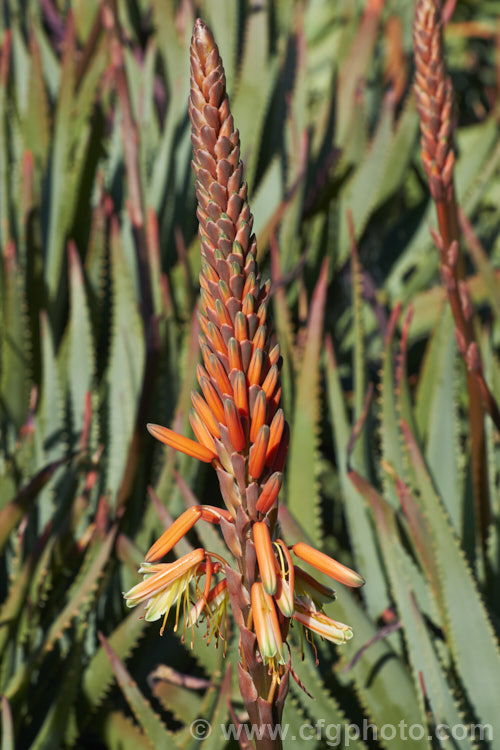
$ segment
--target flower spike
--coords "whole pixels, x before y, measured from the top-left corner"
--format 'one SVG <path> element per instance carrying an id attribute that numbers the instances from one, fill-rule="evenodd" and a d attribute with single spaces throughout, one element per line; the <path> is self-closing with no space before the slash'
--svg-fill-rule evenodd
<path id="1" fill-rule="evenodd" d="M 334 593 L 293 564 L 291 552 L 283 540 L 277 538 L 277 506 L 291 432 L 281 407 L 280 374 L 283 362 L 267 309 L 271 284 L 262 280 L 256 258 L 257 250 L 240 153 L 239 137 L 230 110 L 222 62 L 212 34 L 200 20 L 196 21 L 191 42 L 191 89 L 189 103 L 201 251 L 199 323 L 202 364 L 197 365 L 196 372 L 200 392 L 193 392 L 190 420 L 196 440 L 188 439 L 163 426 L 148 425 L 149 432 L 163 443 L 215 467 L 225 508 L 202 504 L 188 508 L 152 545 L 140 570 L 145 579 L 124 595 L 130 607 L 144 602 L 148 621 L 164 617 L 162 631 L 172 605 L 176 605 L 175 628 L 182 610 L 185 625 L 193 628 L 206 618 L 206 641 L 226 637 L 229 607 L 240 629 L 238 678 L 243 699 L 249 715 L 272 716 L 274 721 L 280 721 L 292 669 L 285 655 L 284 645 L 293 619 L 308 631 L 341 644 L 353 634 L 347 626 L 330 619 L 322 612 L 322 604 L 333 600 Z M 199 521 L 215 524 L 235 564 L 199 547 L 171 564 L 159 562 Z M 326 574 L 352 586 L 360 586 L 364 581 L 353 571 L 301 542 L 292 547 L 294 553 Z"/>

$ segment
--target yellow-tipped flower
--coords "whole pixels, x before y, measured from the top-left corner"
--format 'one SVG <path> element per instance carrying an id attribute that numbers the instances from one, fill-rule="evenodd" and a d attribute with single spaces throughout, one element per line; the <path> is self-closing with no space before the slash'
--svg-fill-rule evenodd
<path id="1" fill-rule="evenodd" d="M 359 574 L 325 554 L 305 543 L 299 542 L 292 547 L 294 553 L 301 559 L 310 564 L 318 570 L 333 579 L 348 586 L 357 587 L 364 585 L 365 581 Z"/>
<path id="2" fill-rule="evenodd" d="M 311 610 L 306 607 L 300 602 L 296 600 L 294 618 L 298 622 L 306 629 L 315 633 L 326 639 L 338 644 L 343 644 L 353 636 L 353 632 L 350 627 L 342 623 L 333 620 L 323 613 L 315 610 Z"/>
<path id="3" fill-rule="evenodd" d="M 282 639 L 275 606 L 272 598 L 264 589 L 262 583 L 257 582 L 252 585 L 251 594 L 251 602 L 254 628 L 259 646 L 259 649 L 265 663 L 269 663 L 275 672 L 278 664 L 286 664 Z"/>
<path id="4" fill-rule="evenodd" d="M 275 594 L 277 585 L 276 566 L 276 561 L 269 531 L 267 524 L 263 522 L 255 522 L 253 525 L 253 533 L 259 571 L 265 591 L 270 595 Z"/>
<path id="5" fill-rule="evenodd" d="M 277 577 L 277 588 L 275 596 L 275 601 L 284 617 L 288 618 L 292 617 L 294 610 L 295 571 L 290 553 L 285 543 L 279 538 L 274 545 L 278 552 L 279 564 L 279 573 Z"/>
<path id="6" fill-rule="evenodd" d="M 148 621 L 156 621 L 164 614 L 164 621 L 161 631 L 162 633 L 172 604 L 178 602 L 175 628 L 177 627 L 180 603 L 183 593 L 187 604 L 188 598 L 189 584 L 196 574 L 198 568 L 206 556 L 205 550 L 199 548 L 187 554 L 170 564 L 154 564 L 144 563 L 139 572 L 144 573 L 144 580 L 132 588 L 124 597 L 127 601 L 127 606 L 134 607 L 141 603 L 147 602 L 145 618 Z"/>

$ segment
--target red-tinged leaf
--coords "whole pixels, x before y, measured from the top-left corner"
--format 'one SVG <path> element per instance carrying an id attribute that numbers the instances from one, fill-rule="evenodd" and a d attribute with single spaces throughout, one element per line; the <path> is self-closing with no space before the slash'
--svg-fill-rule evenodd
<path id="1" fill-rule="evenodd" d="M 2 695 L 2 750 L 14 750 L 15 746 L 14 741 L 14 730 L 12 713 L 10 705 L 5 695 Z"/>
<path id="2" fill-rule="evenodd" d="M 29 511 L 38 494 L 51 478 L 57 469 L 66 462 L 70 460 L 70 457 L 51 462 L 37 473 L 26 486 L 21 489 L 16 497 L 6 504 L 4 508 L 0 511 L 0 550 L 5 544 L 11 531 L 17 524 L 25 513 Z"/>

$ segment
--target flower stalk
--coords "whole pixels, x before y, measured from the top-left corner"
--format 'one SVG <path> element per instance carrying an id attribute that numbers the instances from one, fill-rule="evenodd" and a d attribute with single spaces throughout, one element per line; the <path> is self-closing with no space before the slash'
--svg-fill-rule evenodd
<path id="1" fill-rule="evenodd" d="M 440 269 L 455 324 L 455 333 L 459 349 L 466 363 L 475 511 L 479 540 L 485 560 L 490 511 L 487 474 L 484 415 L 488 414 L 500 430 L 500 410 L 486 382 L 473 324 L 473 312 L 465 279 L 465 266 L 459 243 L 460 237 L 457 204 L 454 186 L 453 109 L 453 86 L 445 68 L 442 37 L 442 20 L 440 0 L 418 0 L 414 22 L 415 88 L 421 133 L 421 155 L 431 194 L 435 204 L 439 231 L 433 236 L 440 253 Z"/>
<path id="2" fill-rule="evenodd" d="M 261 729 L 255 746 L 266 750 L 282 747 L 271 728 L 280 723 L 291 671 L 284 647 L 293 622 L 311 637 L 313 633 L 340 644 L 352 636 L 350 628 L 332 620 L 322 612 L 322 604 L 333 599 L 327 588 L 294 566 L 291 551 L 277 535 L 277 506 L 289 441 L 289 428 L 281 408 L 280 372 L 282 360 L 267 312 L 270 283 L 263 283 L 256 260 L 256 242 L 240 156 L 239 138 L 229 107 L 222 62 L 212 34 L 200 20 L 196 20 L 191 43 L 191 90 L 189 102 L 201 248 L 200 299 L 200 347 L 203 363 L 197 366 L 197 377 L 201 392 L 193 392 L 190 419 L 195 441 L 158 425 L 147 425 L 151 434 L 163 443 L 207 463 L 211 463 L 217 474 L 225 508 L 201 505 L 187 509 L 153 544 L 141 569 L 146 578 L 125 595 L 129 606 L 145 602 L 147 619 L 167 618 L 170 608 L 176 603 L 176 628 L 182 602 L 185 626 L 194 627 L 206 618 L 206 639 L 221 638 L 227 642 L 227 606 L 240 632 L 238 677 L 241 694 L 251 723 Z M 235 568 L 209 550 L 199 549 L 173 563 L 158 563 L 199 521 L 217 525 L 235 561 Z M 320 571 L 351 587 L 364 583 L 358 574 L 305 544 L 295 544 L 292 552 Z M 196 596 L 189 608 L 185 607 L 193 589 Z"/>

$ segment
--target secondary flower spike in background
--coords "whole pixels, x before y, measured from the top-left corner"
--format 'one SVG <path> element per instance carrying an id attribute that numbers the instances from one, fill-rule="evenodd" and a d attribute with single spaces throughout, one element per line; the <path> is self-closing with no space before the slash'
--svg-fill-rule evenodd
<path id="1" fill-rule="evenodd" d="M 190 420 L 196 440 L 184 437 L 162 426 L 147 425 L 152 435 L 167 445 L 215 466 L 226 509 L 200 505 L 183 513 L 149 550 L 142 570 L 146 578 L 125 595 L 130 607 L 146 601 L 148 619 L 157 619 L 177 603 L 176 627 L 182 605 L 188 628 L 205 617 L 208 637 L 225 635 L 227 604 L 240 631 L 239 687 L 252 724 L 269 726 L 279 723 L 288 686 L 290 668 L 283 649 L 292 622 L 339 644 L 352 636 L 350 628 L 325 616 L 321 604 L 332 599 L 334 593 L 294 566 L 290 551 L 276 533 L 277 505 L 289 440 L 289 428 L 280 405 L 280 350 L 267 315 L 270 283 L 262 283 L 256 260 L 256 243 L 240 157 L 239 135 L 230 112 L 221 58 L 210 30 L 197 19 L 191 42 L 191 90 L 189 102 L 201 250 L 200 348 L 203 364 L 196 369 L 201 393 L 193 392 Z M 208 550 L 198 549 L 173 563 L 158 562 L 199 521 L 217 524 L 234 559 L 235 566 Z M 323 573 L 352 587 L 364 583 L 359 575 L 306 545 L 297 544 L 291 551 Z M 280 747 L 279 743 L 264 732 L 256 747 Z M 195 597 L 191 610 L 185 609 L 191 585 Z"/>

